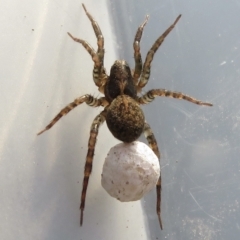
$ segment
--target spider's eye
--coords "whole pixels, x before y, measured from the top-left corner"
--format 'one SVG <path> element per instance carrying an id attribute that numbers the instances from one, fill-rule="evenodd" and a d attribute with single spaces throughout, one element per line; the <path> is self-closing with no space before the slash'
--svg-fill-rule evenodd
<path id="1" fill-rule="evenodd" d="M 123 78 L 125 78 L 131 76 L 131 73 L 130 68 L 128 64 L 125 60 L 116 60 L 111 68 L 110 75 L 110 76 L 114 76 L 120 79 Z"/>
<path id="2" fill-rule="evenodd" d="M 133 80 L 133 77 L 132 77 L 130 68 L 126 61 L 122 60 L 116 60 L 111 68 L 110 75 L 108 79 L 107 83 L 105 86 L 105 93 L 106 99 L 110 102 L 118 96 L 123 94 L 135 98 L 137 93 L 136 90 Z"/>

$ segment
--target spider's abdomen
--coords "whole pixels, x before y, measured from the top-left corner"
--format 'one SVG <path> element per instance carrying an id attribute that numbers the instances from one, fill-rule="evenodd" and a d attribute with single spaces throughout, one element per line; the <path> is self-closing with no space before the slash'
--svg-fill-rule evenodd
<path id="1" fill-rule="evenodd" d="M 143 131 L 145 120 L 144 114 L 138 103 L 134 99 L 127 95 L 120 95 L 113 100 L 109 107 L 107 111 L 106 122 L 109 129 L 114 136 L 121 141 L 126 142 L 132 142 L 139 138 Z"/>

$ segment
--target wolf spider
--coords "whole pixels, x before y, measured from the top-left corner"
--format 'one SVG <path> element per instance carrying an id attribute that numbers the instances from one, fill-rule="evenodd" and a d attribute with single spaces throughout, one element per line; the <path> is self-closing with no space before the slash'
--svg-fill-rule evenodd
<path id="1" fill-rule="evenodd" d="M 100 92 L 104 94 L 104 97 L 96 98 L 89 94 L 84 95 L 76 99 L 60 111 L 52 121 L 41 131 L 37 134 L 39 135 L 51 128 L 59 119 L 68 113 L 73 109 L 84 102 L 91 107 L 97 107 L 101 106 L 105 108 L 92 122 L 88 144 L 88 150 L 85 163 L 83 183 L 80 208 L 81 212 L 80 217 L 80 226 L 83 222 L 83 214 L 87 189 L 90 175 L 92 170 L 92 166 L 96 140 L 100 125 L 106 120 L 108 128 L 115 138 L 126 143 L 132 142 L 139 138 L 143 132 L 151 148 L 160 160 L 160 152 L 158 148 L 156 139 L 149 125 L 145 120 L 145 116 L 140 106 L 142 104 L 147 104 L 151 102 L 158 96 L 170 97 L 179 99 L 183 99 L 198 105 L 212 106 L 212 103 L 203 102 L 180 92 L 174 92 L 163 89 L 154 89 L 149 91 L 141 96 L 138 95 L 148 82 L 150 75 L 151 63 L 155 53 L 166 37 L 176 25 L 182 15 L 179 15 L 171 26 L 157 39 L 148 52 L 143 67 L 140 49 L 140 42 L 144 28 L 148 20 L 148 14 L 144 21 L 137 30 L 133 43 L 135 66 L 134 72 L 132 73 L 129 66 L 125 60 L 116 60 L 110 70 L 110 76 L 108 76 L 104 67 L 104 38 L 98 24 L 87 10 L 84 4 L 82 4 L 84 10 L 91 23 L 97 39 L 98 48 L 96 52 L 86 41 L 73 37 L 69 32 L 68 35 L 76 42 L 81 43 L 91 56 L 94 63 L 93 74 L 93 79 Z M 162 222 L 160 214 L 161 198 L 161 175 L 156 185 L 157 199 L 156 209 L 160 226 L 162 230 Z"/>

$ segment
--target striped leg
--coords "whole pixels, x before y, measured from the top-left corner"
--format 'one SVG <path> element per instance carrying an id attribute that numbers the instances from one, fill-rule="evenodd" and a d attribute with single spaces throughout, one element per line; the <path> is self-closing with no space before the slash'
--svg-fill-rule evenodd
<path id="1" fill-rule="evenodd" d="M 100 29 L 100 28 L 97 23 L 93 18 L 88 12 L 84 4 L 82 4 L 82 5 L 87 16 L 91 22 L 96 36 L 97 38 L 97 42 L 98 48 L 97 53 L 90 45 L 90 44 L 83 40 L 73 37 L 69 32 L 68 35 L 76 42 L 77 42 L 81 43 L 91 56 L 94 63 L 93 76 L 94 81 L 97 86 L 100 87 L 104 84 L 103 81 L 105 81 L 107 77 L 106 73 L 105 72 L 104 65 L 103 60 L 104 62 L 104 38 Z"/>
<path id="2" fill-rule="evenodd" d="M 140 97 L 136 100 L 141 104 L 147 104 L 151 102 L 155 99 L 155 97 L 159 96 L 170 97 L 178 99 L 183 99 L 187 101 L 191 102 L 195 104 L 209 106 L 213 106 L 213 104 L 201 101 L 194 98 L 190 96 L 184 94 L 180 92 L 169 91 L 164 89 L 154 89 L 149 91 L 141 97 Z"/>
<path id="3" fill-rule="evenodd" d="M 60 118 L 64 116 L 68 113 L 73 109 L 84 102 L 90 106 L 95 107 L 108 105 L 108 104 L 104 97 L 98 99 L 93 97 L 93 96 L 87 94 L 76 99 L 71 103 L 61 110 L 56 116 L 45 128 L 36 135 L 39 135 L 51 128 Z"/>
<path id="4" fill-rule="evenodd" d="M 89 13 L 86 8 L 84 4 L 82 4 L 83 8 L 84 8 L 85 12 L 92 24 L 92 26 L 94 30 L 97 40 L 98 50 L 97 49 L 97 54 L 102 65 L 103 65 L 104 53 L 104 38 L 101 31 L 100 27 L 99 27 L 97 22 L 94 19 Z"/>
<path id="5" fill-rule="evenodd" d="M 149 144 L 149 145 L 153 151 L 159 159 L 159 165 L 160 163 L 160 153 L 157 144 L 157 142 L 153 133 L 149 125 L 145 122 L 144 130 L 144 134 Z M 162 229 L 163 229 L 162 224 L 161 215 L 161 173 L 160 176 L 156 186 L 157 199 L 156 208 L 157 213 L 159 221 L 160 227 Z"/>
<path id="6" fill-rule="evenodd" d="M 154 55 L 164 40 L 165 38 L 171 31 L 175 26 L 179 20 L 181 16 L 180 14 L 176 19 L 174 23 L 157 39 L 147 54 L 144 64 L 142 73 L 141 78 L 138 84 L 138 92 L 140 92 L 142 88 L 146 85 L 149 79 L 150 75 L 151 62 L 152 62 Z"/>
<path id="7" fill-rule="evenodd" d="M 88 151 L 85 164 L 84 175 L 82 192 L 81 197 L 81 201 L 80 208 L 81 212 L 80 219 L 80 226 L 82 226 L 83 220 L 83 213 L 85 205 L 85 201 L 88 184 L 90 175 L 92 170 L 92 165 L 94 154 L 95 147 L 98 133 L 99 128 L 101 124 L 105 121 L 106 115 L 106 110 L 104 110 L 96 117 L 95 118 L 91 126 L 90 135 L 88 143 Z"/>
<path id="8" fill-rule="evenodd" d="M 133 76 L 134 82 L 136 86 L 138 84 L 138 80 L 141 74 L 142 70 L 142 59 L 140 49 L 140 43 L 143 31 L 144 28 L 148 20 L 149 16 L 147 15 L 143 23 L 139 26 L 135 36 L 133 46 L 134 50 L 135 68 Z"/>

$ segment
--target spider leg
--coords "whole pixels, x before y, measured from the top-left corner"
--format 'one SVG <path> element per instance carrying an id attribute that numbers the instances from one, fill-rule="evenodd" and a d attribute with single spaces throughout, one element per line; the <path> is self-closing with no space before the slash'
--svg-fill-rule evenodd
<path id="1" fill-rule="evenodd" d="M 98 50 L 97 51 L 98 56 L 101 63 L 103 66 L 104 52 L 104 38 L 101 31 L 100 27 L 99 27 L 97 22 L 94 19 L 89 13 L 86 8 L 84 4 L 82 4 L 82 5 L 87 16 L 91 22 L 97 39 Z"/>
<path id="2" fill-rule="evenodd" d="M 97 52 L 91 47 L 89 43 L 84 40 L 73 37 L 68 31 L 68 35 L 76 42 L 77 42 L 81 43 L 91 56 L 94 63 L 93 75 L 93 79 L 95 83 L 99 88 L 99 89 L 102 93 L 103 91 L 102 85 L 104 85 L 107 79 L 107 76 L 104 67 L 104 38 L 100 29 L 100 28 L 97 23 L 89 13 L 86 8 L 84 4 L 82 4 L 82 5 L 87 16 L 91 22 L 96 36 L 97 38 L 97 42 L 98 48 Z"/>
<path id="3" fill-rule="evenodd" d="M 147 93 L 137 99 L 137 101 L 141 104 L 147 104 L 151 102 L 155 99 L 155 97 L 159 96 L 170 97 L 178 99 L 183 99 L 187 101 L 191 102 L 195 104 L 209 106 L 213 106 L 213 104 L 201 101 L 194 98 L 190 96 L 184 94 L 180 92 L 169 91 L 164 89 L 154 89 L 147 92 Z"/>
<path id="4" fill-rule="evenodd" d="M 88 143 L 88 151 L 85 164 L 84 175 L 82 191 L 81 198 L 80 211 L 81 209 L 80 222 L 80 226 L 82 226 L 83 220 L 83 213 L 85 205 L 85 201 L 88 184 L 90 175 L 92 170 L 92 165 L 94 154 L 95 147 L 97 139 L 98 131 L 101 124 L 105 121 L 106 115 L 106 110 L 103 110 L 100 114 L 96 116 L 91 126 L 90 135 Z"/>
<path id="5" fill-rule="evenodd" d="M 93 97 L 93 96 L 87 94 L 76 99 L 61 110 L 49 124 L 41 131 L 36 135 L 39 135 L 48 130 L 62 117 L 66 115 L 68 113 L 73 109 L 79 105 L 85 102 L 87 104 L 92 107 L 104 106 L 108 105 L 107 100 L 106 102 L 105 97 L 102 97 L 98 99 Z"/>
<path id="6" fill-rule="evenodd" d="M 142 59 L 140 49 L 140 43 L 143 31 L 144 28 L 147 23 L 149 16 L 150 15 L 147 15 L 143 23 L 139 26 L 134 39 L 133 46 L 134 50 L 135 68 L 133 76 L 134 82 L 137 87 L 139 77 L 140 77 L 142 70 Z"/>
<path id="7" fill-rule="evenodd" d="M 164 40 L 166 36 L 170 33 L 180 19 L 181 15 L 179 15 L 171 26 L 157 39 L 151 48 L 148 52 L 144 63 L 143 69 L 140 80 L 138 84 L 138 91 L 139 93 L 142 89 L 147 83 L 149 79 L 150 75 L 151 63 L 153 59 L 154 55 Z"/>
<path id="8" fill-rule="evenodd" d="M 68 32 L 68 34 L 74 41 L 82 44 L 82 45 L 88 52 L 91 56 L 94 63 L 93 75 L 93 79 L 96 86 L 100 87 L 106 82 L 107 76 L 105 72 L 105 70 L 102 65 L 98 55 L 94 49 L 93 49 L 89 43 L 81 39 L 76 38 L 73 36 Z"/>
<path id="9" fill-rule="evenodd" d="M 156 155 L 159 159 L 159 165 L 160 163 L 160 152 L 158 148 L 156 139 L 148 123 L 145 122 L 144 130 L 144 134 L 151 148 Z M 157 183 L 156 188 L 157 198 L 156 209 L 159 221 L 160 227 L 162 229 L 163 229 L 162 224 L 161 215 L 161 173 Z"/>

